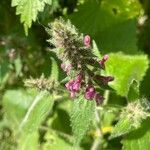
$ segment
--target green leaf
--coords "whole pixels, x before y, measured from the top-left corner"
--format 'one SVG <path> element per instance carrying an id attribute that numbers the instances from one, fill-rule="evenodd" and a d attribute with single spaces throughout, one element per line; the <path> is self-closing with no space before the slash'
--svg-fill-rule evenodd
<path id="1" fill-rule="evenodd" d="M 114 128 L 110 137 L 111 138 L 113 138 L 124 135 L 138 128 L 142 125 L 143 120 L 144 120 L 150 115 L 146 108 L 148 106 L 142 105 L 140 101 L 136 101 L 131 103 L 130 103 L 125 107 L 121 113 L 119 121 L 117 123 Z"/>
<path id="2" fill-rule="evenodd" d="M 20 13 L 21 17 L 21 23 L 23 23 L 24 24 L 25 34 L 28 35 L 28 28 L 30 28 L 32 24 L 32 21 L 36 21 L 38 13 L 39 12 L 43 11 L 44 9 L 45 4 L 51 4 L 52 1 L 50 0 L 12 0 L 12 7 L 16 6 L 16 14 L 19 15 Z"/>
<path id="3" fill-rule="evenodd" d="M 139 85 L 137 81 L 135 80 L 133 80 L 130 85 L 127 97 L 128 101 L 134 101 L 138 99 L 139 97 Z"/>
<path id="4" fill-rule="evenodd" d="M 122 139 L 123 146 L 123 150 L 149 150 L 150 146 L 150 132 L 149 128 L 150 120 L 148 117 L 148 119 L 144 121 L 141 127 L 141 128 L 138 129 L 132 132 L 125 136 L 123 140 Z"/>
<path id="5" fill-rule="evenodd" d="M 93 54 L 100 59 L 101 57 L 100 52 L 95 41 L 93 39 Z"/>
<path id="6" fill-rule="evenodd" d="M 72 145 L 64 139 L 55 133 L 51 132 L 47 132 L 45 136 L 45 138 L 46 142 L 44 143 L 42 148 L 44 149 L 42 150 L 63 150 L 61 149 L 68 150 L 73 150 Z"/>
<path id="7" fill-rule="evenodd" d="M 39 136 L 37 131 L 32 132 L 34 133 L 26 134 L 22 134 L 21 138 L 18 139 L 18 145 L 17 150 L 37 150 L 39 147 L 38 140 Z"/>
<path id="8" fill-rule="evenodd" d="M 5 111 L 4 115 L 6 119 L 13 128 L 17 129 L 28 108 L 31 103 L 33 99 L 33 95 L 23 90 L 7 90 L 4 95 L 3 98 L 2 102 L 3 108 Z"/>
<path id="9" fill-rule="evenodd" d="M 46 91 L 43 91 L 39 93 L 34 100 L 27 112 L 20 125 L 20 130 L 27 133 L 30 132 L 31 134 L 31 132 L 36 130 L 45 118 L 46 117 L 48 113 L 51 109 L 53 105 L 53 96 L 48 94 L 50 93 Z"/>
<path id="10" fill-rule="evenodd" d="M 133 127 L 131 126 L 132 122 L 127 118 L 126 118 L 119 120 L 119 121 L 115 126 L 111 134 L 110 139 L 120 136 L 124 135 L 124 134 L 128 133 L 133 130 Z"/>
<path id="11" fill-rule="evenodd" d="M 135 56 L 126 55 L 122 53 L 112 53 L 108 56 L 110 56 L 110 58 L 106 63 L 106 71 L 107 75 L 109 75 L 114 76 L 115 80 L 109 84 L 112 88 L 116 90 L 117 94 L 121 95 L 122 96 L 127 96 L 131 82 L 134 80 L 135 80 L 139 83 L 143 78 L 145 74 L 147 69 L 148 69 L 148 59 L 146 55 L 133 55 Z"/>
<path id="12" fill-rule="evenodd" d="M 92 119 L 94 119 L 95 103 L 95 101 L 88 101 L 82 96 L 80 96 L 79 99 L 75 99 L 74 102 L 73 109 L 71 115 L 71 124 L 73 132 L 75 139 L 75 144 L 77 144 L 78 145 L 81 141 L 87 130 L 88 130 L 91 123 Z"/>
<path id="13" fill-rule="evenodd" d="M 96 0 L 86 0 L 84 4 L 79 6 L 77 12 L 73 13 L 70 17 L 70 18 L 72 22 L 80 31 L 81 32 L 85 34 L 89 34 L 95 40 L 98 45 L 98 47 L 104 51 L 106 54 L 106 52 L 115 51 L 119 51 L 121 50 L 128 53 L 133 53 L 137 52 L 137 48 L 136 43 L 137 43 L 136 32 L 136 22 L 134 18 L 139 14 L 141 7 L 140 8 L 140 3 L 136 0 L 130 1 L 130 2 L 122 0 L 114 0 L 110 2 L 109 0 L 104 0 L 100 1 Z"/>
<path id="14" fill-rule="evenodd" d="M 31 105 L 28 110 L 21 123 L 19 127 L 20 130 L 18 146 L 18 150 L 25 150 L 27 149 L 32 150 L 36 150 L 38 146 L 38 129 L 42 122 L 46 117 L 51 109 L 53 105 L 53 96 L 51 95 L 46 91 L 41 91 L 36 97 Z M 29 144 L 29 142 L 32 142 L 32 144 Z"/>
<path id="15" fill-rule="evenodd" d="M 54 58 L 51 57 L 51 71 L 50 80 L 53 80 L 58 81 L 59 77 L 59 70 L 57 62 Z"/>

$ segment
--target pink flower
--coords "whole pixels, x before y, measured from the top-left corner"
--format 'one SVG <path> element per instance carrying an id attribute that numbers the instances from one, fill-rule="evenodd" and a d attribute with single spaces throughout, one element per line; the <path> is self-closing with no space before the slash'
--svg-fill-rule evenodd
<path id="1" fill-rule="evenodd" d="M 98 76 L 97 74 L 96 79 L 101 81 L 103 85 L 104 84 L 105 85 L 109 83 L 107 82 L 110 82 L 114 80 L 114 77 L 110 76 Z"/>
<path id="2" fill-rule="evenodd" d="M 95 95 L 95 88 L 91 86 L 88 86 L 86 89 L 85 94 L 86 95 L 84 95 L 87 100 L 93 100 L 93 99 Z"/>
<path id="3" fill-rule="evenodd" d="M 98 93 L 95 93 L 95 100 L 97 104 L 97 105 L 102 104 L 102 103 L 104 99 L 105 98 Z"/>
<path id="4" fill-rule="evenodd" d="M 88 49 L 90 46 L 91 40 L 89 35 L 86 35 L 84 38 L 84 44 Z"/>
<path id="5" fill-rule="evenodd" d="M 70 91 L 71 97 L 74 98 L 76 93 L 77 92 L 78 92 L 81 86 L 81 83 L 82 79 L 81 75 L 78 75 L 76 79 L 77 80 L 71 80 L 65 84 L 66 88 Z"/>
<path id="6" fill-rule="evenodd" d="M 105 68 L 105 63 L 109 58 L 109 56 L 108 55 L 104 55 L 102 59 L 102 60 L 99 61 L 99 65 L 100 64 L 102 68 Z"/>

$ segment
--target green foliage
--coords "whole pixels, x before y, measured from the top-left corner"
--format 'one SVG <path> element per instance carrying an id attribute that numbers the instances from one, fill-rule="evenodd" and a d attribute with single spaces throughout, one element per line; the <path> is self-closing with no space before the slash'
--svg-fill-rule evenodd
<path id="1" fill-rule="evenodd" d="M 148 67 L 148 59 L 146 55 L 135 55 L 133 56 L 127 55 L 120 53 L 112 54 L 110 54 L 110 59 L 106 64 L 106 70 L 107 74 L 110 74 L 115 77 L 115 80 L 111 83 L 110 84 L 111 87 L 115 89 L 118 94 L 122 96 L 127 96 L 129 89 L 130 85 L 132 82 L 132 80 L 136 80 L 139 83 L 143 78 L 145 74 Z"/>
<path id="2" fill-rule="evenodd" d="M 68 150 L 73 150 L 72 145 L 68 142 L 62 137 L 56 134 L 57 133 L 48 132 L 45 136 L 46 143 L 43 145 L 43 150 L 63 150 L 61 149 Z"/>
<path id="3" fill-rule="evenodd" d="M 150 150 L 150 132 L 149 128 L 150 120 L 150 98 L 149 85 L 150 70 L 149 66 L 150 50 L 150 2 L 147 0 L 1 0 L 0 3 L 0 150 L 36 150 L 40 149 L 47 150 L 77 150 L 81 149 L 86 150 L 121 150 Z M 114 76 L 114 80 L 104 87 L 110 87 L 103 90 L 101 83 L 94 85 L 97 92 L 104 96 L 103 104 L 96 106 L 94 101 L 86 100 L 84 96 L 86 89 L 86 82 L 95 77 L 94 73 L 98 74 Z M 80 97 L 71 101 L 65 85 L 70 79 L 74 79 L 75 75 L 79 73 L 80 69 L 85 71 L 85 82 L 82 82 L 83 90 L 75 94 Z M 71 66 L 71 72 L 70 76 L 66 73 L 67 65 L 63 71 L 60 66 L 61 63 L 68 65 L 68 58 L 73 60 L 74 66 Z M 105 63 L 105 70 L 101 70 L 98 62 L 103 59 L 103 54 L 108 54 L 109 58 Z M 84 36 L 88 34 L 91 38 L 91 43 L 88 48 L 84 44 Z M 25 36 L 21 24 L 23 24 L 26 35 L 28 35 L 29 28 L 31 28 L 29 36 Z M 86 68 L 84 64 L 88 57 L 89 63 Z M 87 73 L 86 69 L 90 69 L 90 75 L 87 79 Z M 82 58 L 82 68 L 78 65 Z M 45 31 L 45 27 L 50 36 L 49 38 Z M 57 57 L 53 52 L 58 55 L 62 54 L 62 57 Z M 20 14 L 20 20 L 15 16 Z M 70 52 L 65 56 L 66 50 Z M 29 86 L 24 85 L 24 82 L 29 84 Z M 35 87 L 39 90 L 30 89 Z M 80 52 L 86 54 L 81 56 Z M 63 19 L 59 22 L 59 17 Z M 69 20 L 67 23 L 64 19 Z M 50 25 L 54 25 L 54 31 L 52 26 Z M 52 34 L 55 38 L 51 37 Z"/>
<path id="4" fill-rule="evenodd" d="M 38 13 L 39 12 L 43 11 L 44 9 L 45 4 L 51 4 L 52 2 L 52 0 L 28 0 L 30 1 L 26 0 L 12 0 L 12 7 L 16 6 L 16 14 L 19 15 L 20 13 L 21 17 L 20 20 L 22 21 L 20 22 L 24 24 L 24 27 L 26 35 L 28 35 L 28 28 L 30 28 L 32 24 L 32 21 L 36 21 Z"/>
<path id="5" fill-rule="evenodd" d="M 59 70 L 58 65 L 55 59 L 53 58 L 51 58 L 51 64 L 52 62 L 51 67 L 51 72 L 50 79 L 53 80 L 58 81 L 59 77 Z"/>
<path id="6" fill-rule="evenodd" d="M 141 128 L 138 129 L 132 132 L 125 136 L 122 142 L 123 144 L 123 150 L 148 150 L 150 146 L 150 134 L 149 127 L 150 119 L 148 119 L 144 121 L 141 127 Z"/>
<path id="7" fill-rule="evenodd" d="M 134 101 L 138 99 L 139 97 L 139 85 L 137 81 L 135 80 L 133 80 L 130 85 L 127 97 L 128 101 Z"/>
<path id="8" fill-rule="evenodd" d="M 38 94 L 29 108 L 27 112 L 20 125 L 20 130 L 22 130 L 27 133 L 30 132 L 30 133 L 34 131 L 35 129 L 36 131 L 43 120 L 44 120 L 48 113 L 51 109 L 53 105 L 53 95 L 50 95 L 49 97 L 49 93 L 46 91 L 42 91 L 42 92 Z"/>
<path id="9" fill-rule="evenodd" d="M 111 138 L 113 138 L 124 135 L 125 134 L 132 131 L 133 130 L 134 130 L 131 124 L 133 123 L 127 118 L 123 118 L 125 119 L 120 119 L 117 124 L 116 124 L 110 137 Z"/>
<path id="10" fill-rule="evenodd" d="M 119 136 L 124 135 L 138 128 L 142 125 L 142 121 L 148 117 L 150 115 L 149 112 L 145 112 L 147 111 L 147 106 L 141 105 L 143 104 L 139 101 L 134 101 L 136 102 L 129 103 L 124 109 L 121 113 L 119 121 L 117 123 L 114 128 L 110 137 L 110 138 L 114 138 Z"/>
<path id="11" fill-rule="evenodd" d="M 100 50 L 103 50 L 103 52 L 108 51 L 106 52 L 117 51 L 123 51 L 129 53 L 133 53 L 137 52 L 137 48 L 136 43 L 137 42 L 136 35 L 136 23 L 134 18 L 139 14 L 140 6 L 138 2 L 139 1 L 133 0 L 135 1 L 127 1 L 119 0 L 115 1 L 115 0 L 111 1 L 105 0 L 100 1 L 94 0 L 88 0 L 83 4 L 78 7 L 78 11 L 71 15 L 70 17 L 73 23 L 78 27 L 80 31 L 91 36 L 92 36 L 98 45 Z"/>
<path id="12" fill-rule="evenodd" d="M 71 124 L 73 132 L 75 139 L 75 144 L 79 144 L 81 141 L 86 132 L 89 128 L 90 124 L 91 126 L 91 121 L 92 121 L 94 117 L 95 107 L 95 102 L 93 101 L 88 101 L 82 96 L 81 95 L 79 99 L 75 99 L 74 102 L 73 109 L 71 115 Z"/>
<path id="13" fill-rule="evenodd" d="M 21 123 L 19 127 L 20 131 L 20 136 L 18 148 L 19 150 L 23 150 L 27 149 L 36 150 L 38 146 L 38 129 L 40 126 L 42 122 L 46 117 L 51 109 L 53 105 L 53 96 L 51 95 L 49 95 L 49 93 L 45 91 L 42 91 L 42 92 L 38 94 L 29 108 Z M 29 143 L 31 140 L 33 144 L 34 142 L 34 146 L 29 144 Z"/>
<path id="14" fill-rule="evenodd" d="M 26 91 L 19 89 L 21 90 L 6 90 L 8 91 L 4 94 L 3 99 L 3 107 L 5 111 L 5 117 L 11 127 L 12 126 L 14 128 L 18 128 L 19 125 L 27 110 L 31 103 L 33 99 L 33 97 L 32 93 L 27 93 Z"/>

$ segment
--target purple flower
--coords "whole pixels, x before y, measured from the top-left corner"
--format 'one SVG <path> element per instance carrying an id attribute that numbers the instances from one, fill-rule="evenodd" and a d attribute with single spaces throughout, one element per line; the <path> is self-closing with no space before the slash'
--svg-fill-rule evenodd
<path id="1" fill-rule="evenodd" d="M 95 95 L 95 88 L 92 86 L 88 86 L 86 89 L 85 94 L 84 95 L 87 100 L 93 100 L 93 99 Z"/>
<path id="2" fill-rule="evenodd" d="M 102 103 L 104 99 L 105 98 L 98 93 L 95 93 L 95 100 L 97 104 L 98 105 L 102 104 Z"/>
<path id="3" fill-rule="evenodd" d="M 104 55 L 102 59 L 102 60 L 99 61 L 100 66 L 103 68 L 105 68 L 105 63 L 109 58 L 109 56 L 108 55 Z"/>
<path id="4" fill-rule="evenodd" d="M 74 98 L 76 93 L 77 92 L 78 92 L 81 86 L 81 83 L 82 79 L 81 75 L 78 75 L 76 79 L 77 80 L 71 80 L 65 84 L 66 88 L 70 91 L 71 97 Z"/>
<path id="5" fill-rule="evenodd" d="M 110 76 L 96 76 L 96 79 L 101 81 L 104 85 L 108 84 L 108 82 L 110 82 L 114 80 L 114 77 Z"/>
<path id="6" fill-rule="evenodd" d="M 91 40 L 89 35 L 86 35 L 84 38 L 84 44 L 88 49 L 90 46 Z"/>

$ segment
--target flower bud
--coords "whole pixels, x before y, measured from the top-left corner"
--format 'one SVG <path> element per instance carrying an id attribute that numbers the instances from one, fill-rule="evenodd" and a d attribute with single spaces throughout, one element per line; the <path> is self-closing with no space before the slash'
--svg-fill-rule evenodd
<path id="1" fill-rule="evenodd" d="M 84 44 L 88 49 L 90 46 L 91 40 L 89 35 L 86 35 L 84 38 Z"/>

